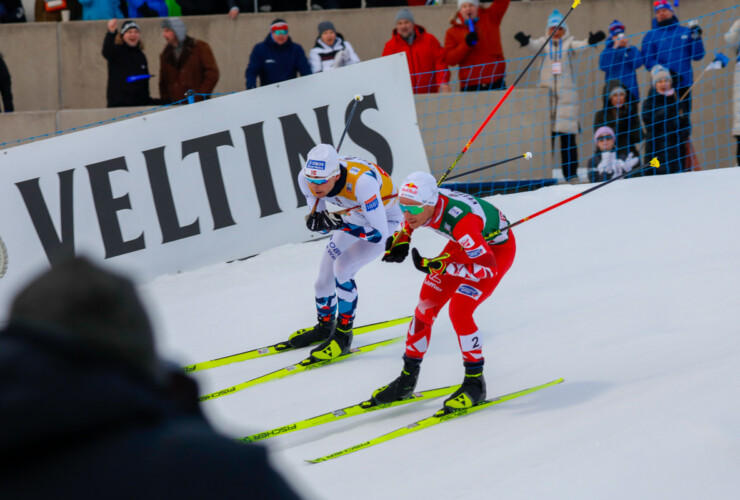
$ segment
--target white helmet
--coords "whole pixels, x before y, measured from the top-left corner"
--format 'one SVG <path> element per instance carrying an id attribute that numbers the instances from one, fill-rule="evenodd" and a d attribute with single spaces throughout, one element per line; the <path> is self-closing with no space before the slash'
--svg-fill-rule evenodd
<path id="1" fill-rule="evenodd" d="M 304 175 L 308 177 L 319 178 L 328 178 L 340 173 L 339 158 L 337 152 L 332 145 L 324 144 L 319 144 L 310 150 L 307 156 L 307 161 L 303 171 Z"/>
<path id="2" fill-rule="evenodd" d="M 438 198 L 438 188 L 436 179 L 431 174 L 424 172 L 413 172 L 405 179 L 399 191 L 399 197 L 407 198 L 418 202 L 424 205 L 436 205 Z"/>

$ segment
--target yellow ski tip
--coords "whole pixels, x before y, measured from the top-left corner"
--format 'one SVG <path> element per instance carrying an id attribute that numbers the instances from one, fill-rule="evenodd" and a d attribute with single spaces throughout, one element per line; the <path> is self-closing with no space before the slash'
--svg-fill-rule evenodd
<path id="1" fill-rule="evenodd" d="M 573 9 L 577 8 L 580 5 L 581 1 L 582 0 L 574 0 L 574 2 L 572 6 Z"/>
<path id="2" fill-rule="evenodd" d="M 660 163 L 656 156 L 650 161 L 649 165 L 654 168 L 658 168 L 660 167 Z"/>

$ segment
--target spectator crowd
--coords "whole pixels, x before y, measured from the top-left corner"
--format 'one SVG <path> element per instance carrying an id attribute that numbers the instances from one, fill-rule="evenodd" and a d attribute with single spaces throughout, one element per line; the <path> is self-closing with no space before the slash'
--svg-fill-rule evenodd
<path id="1" fill-rule="evenodd" d="M 645 34 L 639 47 L 632 44 L 625 25 L 616 19 L 608 27 L 608 34 L 598 30 L 582 40 L 572 35 L 563 15 L 556 8 L 548 18 L 542 37 L 520 31 L 513 37 L 522 47 L 539 54 L 538 86 L 548 92 L 550 116 L 550 132 L 554 151 L 558 140 L 563 179 L 578 179 L 578 137 L 582 133 L 583 99 L 577 79 L 578 53 L 589 47 L 600 48 L 599 65 L 604 74 L 602 109 L 595 111 L 593 126 L 594 154 L 587 163 L 589 179 L 607 179 L 641 165 L 641 155 L 658 158 L 662 166 L 652 173 L 671 173 L 693 168 L 690 135 L 694 78 L 692 64 L 705 58 L 702 27 L 694 21 L 682 26 L 670 0 L 654 1 L 653 28 Z M 109 107 L 181 103 L 208 99 L 219 79 L 219 68 L 208 42 L 187 35 L 186 21 L 179 16 L 223 14 L 235 19 L 242 13 L 306 9 L 306 1 L 224 0 L 37 0 L 35 15 L 40 22 L 60 20 L 60 3 L 72 19 L 109 19 L 101 53 L 108 65 L 107 103 Z M 442 42 L 417 22 L 409 8 L 401 8 L 396 14 L 394 27 L 381 55 L 405 53 L 414 93 L 452 92 L 450 68 L 458 66 L 459 92 L 506 90 L 506 62 L 499 29 L 512 0 L 495 0 L 486 6 L 475 0 L 457 0 L 457 7 Z M 279 17 L 266 26 L 266 37 L 252 48 L 245 71 L 245 88 L 252 89 L 361 62 L 351 42 L 327 19 L 318 24 L 315 42 L 308 52 L 291 38 L 288 23 Z M 149 87 L 151 75 L 136 19 L 142 17 L 162 17 L 161 27 L 165 45 L 159 57 L 159 98 L 151 97 Z M 4 112 L 14 111 L 9 70 L 0 54 L 0 90 Z M 24 22 L 26 17 L 19 0 L 0 0 L 0 19 L 4 22 Z M 736 137 L 738 162 L 740 158 L 740 88 L 736 81 L 733 133 Z M 310 1 L 311 9 L 358 7 L 351 2 Z M 651 87 L 643 99 L 637 80 L 641 67 L 650 74 Z M 420 5 L 435 3 L 422 1 L 367 1 L 367 6 Z M 730 45 L 740 44 L 740 20 L 724 36 Z"/>

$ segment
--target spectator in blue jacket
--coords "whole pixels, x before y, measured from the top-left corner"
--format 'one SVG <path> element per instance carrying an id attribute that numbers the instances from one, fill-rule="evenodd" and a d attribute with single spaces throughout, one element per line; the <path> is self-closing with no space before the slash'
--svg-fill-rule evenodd
<path id="1" fill-rule="evenodd" d="M 614 20 L 609 27 L 610 37 L 600 57 L 599 64 L 601 70 L 605 72 L 605 80 L 608 82 L 612 80 L 619 80 L 624 87 L 628 90 L 633 102 L 639 102 L 639 87 L 636 72 L 643 64 L 643 56 L 637 47 L 630 45 L 629 40 L 625 35 L 625 27 L 620 21 Z"/>
<path id="2" fill-rule="evenodd" d="M 257 76 L 260 80 L 260 87 L 296 78 L 298 73 L 302 76 L 311 75 L 311 69 L 302 46 L 292 41 L 288 34 L 288 25 L 283 19 L 275 19 L 270 26 L 270 33 L 263 42 L 256 44 L 252 51 L 246 71 L 246 89 L 257 88 Z"/>
<path id="3" fill-rule="evenodd" d="M 165 0 L 127 0 L 128 12 L 128 17 L 132 18 L 143 17 L 169 17 L 169 12 Z"/>
<path id="4" fill-rule="evenodd" d="M 82 7 L 82 20 L 99 20 L 103 19 L 108 20 L 114 18 L 120 19 L 124 17 L 120 5 L 120 0 L 78 0 Z"/>
<path id="5" fill-rule="evenodd" d="M 674 85 L 675 90 L 681 97 L 693 85 L 693 78 L 692 61 L 698 61 L 704 58 L 705 50 L 702 38 L 702 30 L 696 21 L 689 22 L 689 27 L 681 26 L 674 13 L 671 3 L 667 0 L 659 0 L 654 4 L 656 27 L 647 32 L 643 39 L 641 48 L 646 69 L 650 71 L 657 65 L 663 66 L 677 75 L 677 80 Z M 689 93 L 681 102 L 684 112 L 690 112 L 691 106 L 691 94 Z"/>

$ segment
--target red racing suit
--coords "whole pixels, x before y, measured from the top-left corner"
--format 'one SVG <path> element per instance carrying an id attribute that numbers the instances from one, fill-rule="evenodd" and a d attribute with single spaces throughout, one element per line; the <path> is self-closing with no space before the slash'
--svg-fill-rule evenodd
<path id="1" fill-rule="evenodd" d="M 406 357 L 422 359 L 429 346 L 432 326 L 441 308 L 449 301 L 449 315 L 458 338 L 464 362 L 483 363 L 481 336 L 472 315 L 477 307 L 490 296 L 513 263 L 516 251 L 516 245 L 513 233 L 505 229 L 496 235 L 500 228 L 508 225 L 506 218 L 497 208 L 485 201 L 467 194 L 442 189 L 433 215 L 425 226 L 450 239 L 440 256 L 449 255 L 444 261 L 446 265 L 441 273 L 433 272 L 424 280 L 414 317 L 408 331 L 406 343 Z M 401 237 L 410 239 L 412 231 L 404 221 Z M 496 236 L 488 240 L 483 236 L 492 234 Z"/>

